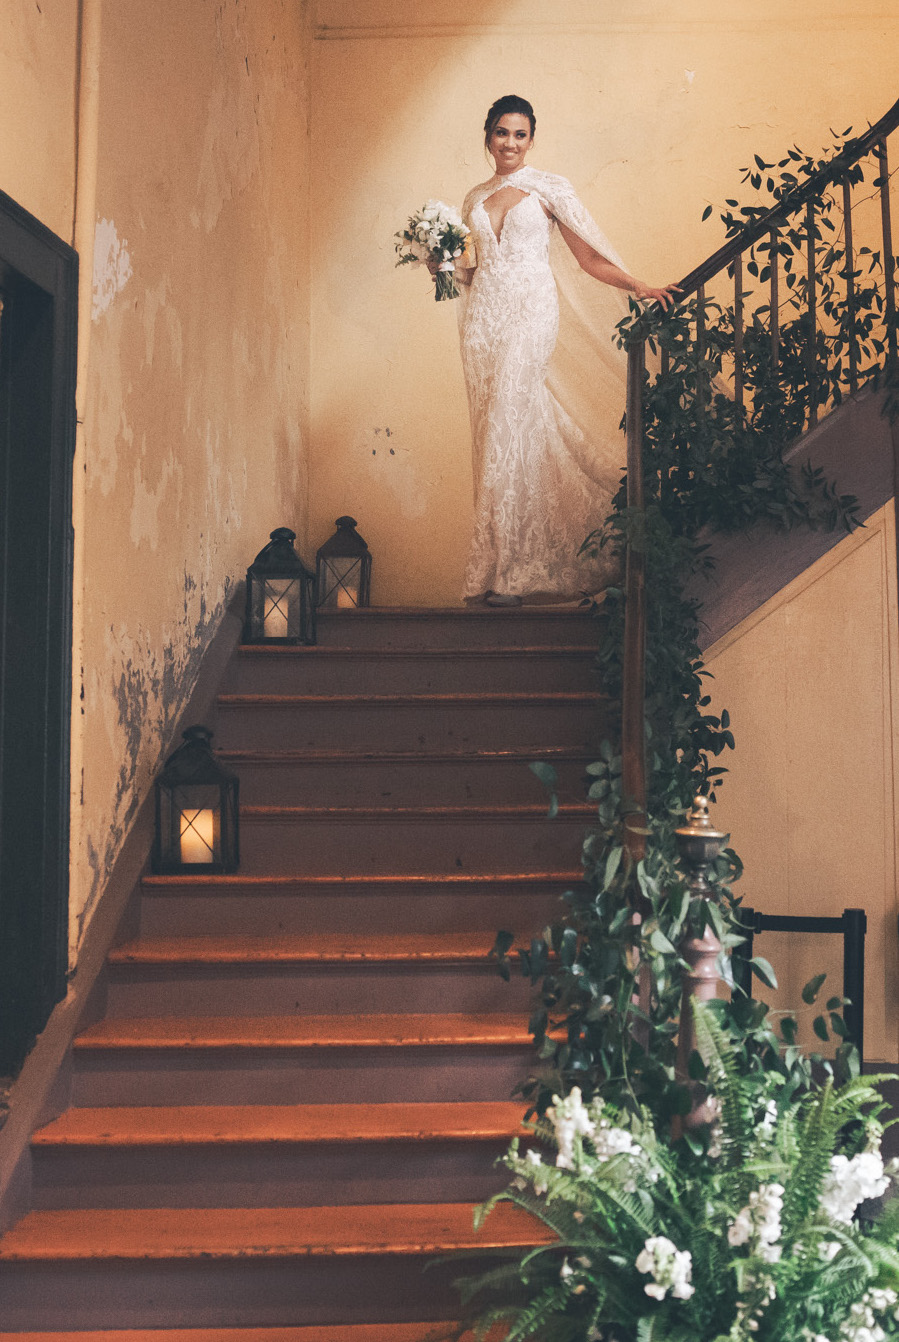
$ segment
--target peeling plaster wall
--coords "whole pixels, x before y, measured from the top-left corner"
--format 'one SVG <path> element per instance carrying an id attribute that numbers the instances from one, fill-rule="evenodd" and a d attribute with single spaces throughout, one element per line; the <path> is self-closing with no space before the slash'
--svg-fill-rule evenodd
<path id="1" fill-rule="evenodd" d="M 84 851 L 76 856 L 73 914 L 78 939 L 131 821 L 159 765 L 196 676 L 198 665 L 237 582 L 273 527 L 287 523 L 305 540 L 308 324 L 306 7 L 291 0 L 159 0 L 150 8 L 134 0 L 117 0 L 103 9 L 100 129 L 87 448 L 84 622 Z"/>
<path id="2" fill-rule="evenodd" d="M 81 254 L 81 264 L 94 270 L 85 430 L 85 505 L 83 590 L 75 592 L 76 624 L 83 626 L 84 665 L 75 667 L 83 761 L 80 814 L 74 816 L 71 900 L 72 952 L 76 950 L 131 822 L 168 748 L 205 650 L 246 567 L 276 525 L 292 525 L 305 546 L 308 365 L 308 91 L 309 5 L 293 0 L 108 0 L 102 11 L 96 227 L 93 256 Z M 67 240 L 72 240 L 77 138 L 78 0 L 16 0 L 0 14 L 0 186 Z"/>
<path id="3" fill-rule="evenodd" d="M 571 178 L 635 273 L 660 283 L 683 275 L 723 241 L 720 226 L 699 223 L 704 205 L 733 195 L 752 152 L 778 157 L 794 141 L 815 151 L 828 142 L 829 128 L 862 127 L 884 113 L 896 98 L 895 55 L 899 41 L 899 9 L 880 0 L 790 0 L 753 0 L 716 6 L 705 0 L 636 0 L 624 7 L 609 0 L 493 0 L 449 13 L 440 0 L 317 0 L 313 47 L 313 456 L 309 470 L 313 541 L 319 545 L 340 513 L 352 513 L 373 550 L 373 599 L 380 603 L 458 603 L 472 519 L 469 428 L 452 303 L 435 304 L 424 272 L 394 269 L 393 234 L 430 195 L 460 204 L 468 188 L 489 175 L 480 128 L 494 98 L 515 91 L 533 100 L 539 124 L 532 162 Z"/>
<path id="4" fill-rule="evenodd" d="M 75 181 L 75 106 L 77 67 L 78 0 L 13 0 L 0 8 L 0 188 L 66 241 L 71 243 Z"/>

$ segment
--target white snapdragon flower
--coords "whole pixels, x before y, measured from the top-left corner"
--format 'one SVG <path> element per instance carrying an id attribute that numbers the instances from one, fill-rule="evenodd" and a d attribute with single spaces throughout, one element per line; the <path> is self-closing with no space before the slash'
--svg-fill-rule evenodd
<path id="1" fill-rule="evenodd" d="M 768 1263 L 775 1263 L 780 1260 L 782 1249 L 777 1243 L 781 1235 L 780 1213 L 783 1207 L 784 1187 L 776 1182 L 762 1187 L 750 1194 L 749 1203 L 738 1214 L 728 1229 L 728 1242 L 733 1248 L 748 1244 L 751 1250 Z"/>
<path id="2" fill-rule="evenodd" d="M 820 1242 L 818 1248 L 818 1254 L 821 1260 L 825 1262 L 830 1262 L 837 1254 L 842 1246 L 838 1241 L 829 1240 Z"/>
<path id="3" fill-rule="evenodd" d="M 896 1307 L 897 1297 L 894 1291 L 874 1288 L 866 1292 L 851 1308 L 849 1317 L 842 1325 L 839 1336 L 841 1342 L 883 1342 L 887 1335 L 877 1318 L 877 1314 L 882 1314 Z"/>
<path id="4" fill-rule="evenodd" d="M 546 1170 L 539 1152 L 529 1148 L 525 1154 L 525 1162 L 536 1170 Z M 533 1187 L 536 1194 L 541 1195 L 547 1191 L 548 1183 L 544 1174 L 537 1174 L 532 1174 L 533 1183 Z"/>
<path id="5" fill-rule="evenodd" d="M 879 1150 L 866 1150 L 848 1159 L 844 1154 L 831 1157 L 831 1171 L 825 1182 L 820 1201 L 821 1210 L 833 1221 L 849 1224 L 859 1203 L 865 1200 L 881 1196 L 887 1189 L 890 1179 L 884 1172 L 884 1165 Z"/>
<path id="6" fill-rule="evenodd" d="M 556 1167 L 574 1170 L 576 1166 L 575 1161 L 576 1138 L 595 1135 L 595 1124 L 583 1102 L 580 1088 L 574 1087 L 563 1100 L 557 1095 L 553 1095 L 553 1104 L 546 1112 L 547 1116 L 553 1124 L 558 1148 Z"/>
<path id="7" fill-rule="evenodd" d="M 662 1301 L 668 1292 L 676 1299 L 689 1299 L 696 1289 L 691 1285 L 692 1259 L 690 1251 L 679 1251 L 671 1240 L 663 1236 L 655 1236 L 647 1239 L 641 1252 L 636 1259 L 635 1266 L 639 1272 L 652 1275 L 653 1281 L 644 1286 L 645 1293 L 656 1300 Z"/>

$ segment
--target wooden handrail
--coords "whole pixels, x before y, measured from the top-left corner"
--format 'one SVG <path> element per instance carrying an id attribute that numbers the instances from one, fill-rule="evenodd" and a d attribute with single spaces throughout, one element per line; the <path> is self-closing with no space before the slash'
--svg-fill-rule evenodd
<path id="1" fill-rule="evenodd" d="M 833 158 L 756 219 L 679 281 L 681 302 L 695 293 L 704 299 L 704 286 L 725 268 L 734 265 L 736 327 L 735 336 L 735 400 L 742 410 L 744 379 L 742 339 L 742 254 L 765 236 L 770 240 L 771 356 L 776 366 L 780 347 L 778 233 L 791 216 L 802 210 L 807 241 L 807 361 L 809 369 L 808 423 L 815 423 L 818 410 L 815 344 L 816 316 L 814 199 L 829 185 L 844 181 L 843 204 L 847 234 L 847 290 L 851 316 L 855 299 L 850 202 L 846 174 L 861 158 L 874 151 L 879 156 L 885 295 L 890 359 L 896 363 L 896 306 L 887 167 L 887 138 L 899 125 L 899 100 L 862 135 L 849 140 Z M 646 630 L 644 557 L 628 545 L 625 576 L 625 620 L 622 701 L 622 787 L 640 829 L 647 802 L 644 688 Z M 627 414 L 627 501 L 629 509 L 643 509 L 643 424 L 642 397 L 645 363 L 645 340 L 635 336 L 628 345 Z M 628 847 L 634 861 L 643 856 L 644 841 L 638 834 L 628 834 Z M 858 379 L 854 348 L 850 356 L 850 385 L 854 392 Z M 703 340 L 704 316 L 702 301 L 697 316 L 697 340 Z M 668 351 L 662 347 L 662 374 L 668 371 Z"/>
<path id="2" fill-rule="evenodd" d="M 863 135 L 850 140 L 831 161 L 786 195 L 774 206 L 745 226 L 737 235 L 711 255 L 679 282 L 681 301 L 695 292 L 702 284 L 706 283 L 762 237 L 783 224 L 789 216 L 805 208 L 809 201 L 825 187 L 839 180 L 841 175 L 872 150 L 899 126 L 899 99 L 888 112 Z"/>

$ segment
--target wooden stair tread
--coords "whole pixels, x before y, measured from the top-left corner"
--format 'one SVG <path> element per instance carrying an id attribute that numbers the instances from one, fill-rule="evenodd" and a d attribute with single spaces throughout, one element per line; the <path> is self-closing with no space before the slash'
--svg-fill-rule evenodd
<path id="1" fill-rule="evenodd" d="M 487 1102 L 275 1105 L 71 1108 L 32 1136 L 33 1147 L 174 1147 L 200 1144 L 222 1146 L 245 1144 L 304 1144 L 407 1141 L 412 1140 L 477 1141 L 513 1138 L 521 1129 L 523 1110 L 520 1102 Z"/>
<path id="2" fill-rule="evenodd" d="M 216 704 L 226 708 L 253 707 L 269 705 L 278 707 L 335 705 L 343 707 L 362 706 L 389 707 L 454 705 L 468 708 L 480 704 L 493 706 L 516 705 L 524 706 L 565 704 L 582 705 L 604 702 L 610 697 L 599 690 L 530 691 L 460 691 L 357 694 L 353 693 L 310 694 L 256 693 L 221 693 L 216 698 Z"/>
<path id="3" fill-rule="evenodd" d="M 255 936 L 245 935 L 158 937 L 142 937 L 115 947 L 108 956 L 108 963 L 117 966 L 140 965 L 311 964 L 478 964 L 488 968 L 491 939 L 486 933 L 453 933 L 442 934 L 350 935 L 339 933 L 328 934 Z"/>
<path id="4" fill-rule="evenodd" d="M 418 765 L 434 763 L 459 763 L 470 764 L 508 762 L 524 766 L 533 760 L 592 763 L 598 752 L 576 749 L 568 746 L 536 747 L 421 751 L 399 750 L 326 749 L 320 748 L 271 750 L 237 749 L 223 749 L 216 752 L 218 758 L 239 763 L 288 764 L 321 763 L 338 763 L 356 767 L 361 764 L 408 763 Z"/>
<path id="5" fill-rule="evenodd" d="M 108 1331 L 18 1332 L 0 1334 L 6 1342 L 433 1342 L 441 1342 L 452 1325 L 448 1322 L 412 1323 L 402 1323 L 318 1325 L 314 1326 L 177 1329 L 129 1329 Z M 473 1342 L 473 1334 L 465 1333 L 459 1342 Z M 499 1341 L 504 1334 L 498 1331 L 489 1335 Z"/>
<path id="6" fill-rule="evenodd" d="M 388 648 L 322 644 L 310 645 L 240 645 L 238 655 L 243 658 L 315 660 L 327 657 L 351 660 L 420 660 L 517 659 L 521 657 L 554 659 L 561 657 L 584 658 L 597 655 L 597 640 L 580 643 L 515 645 L 494 644 L 442 647 L 392 647 Z"/>
<path id="7" fill-rule="evenodd" d="M 522 1209 L 501 1203 L 477 1234 L 472 1227 L 475 1204 L 451 1203 L 299 1208 L 184 1208 L 98 1209 L 31 1212 L 0 1240 L 0 1261 L 55 1261 L 227 1259 L 388 1255 L 429 1255 L 465 1250 L 553 1243 L 554 1235 Z"/>
<path id="8" fill-rule="evenodd" d="M 241 807 L 241 819 L 328 820 L 375 821 L 398 820 L 420 820 L 429 822 L 468 820 L 489 820 L 531 821 L 549 819 L 547 802 L 504 805 L 481 804 L 440 806 L 326 806 L 292 805 L 245 805 Z M 561 802 L 557 811 L 557 818 L 593 818 L 596 814 L 596 804 L 589 802 Z"/>
<path id="9" fill-rule="evenodd" d="M 436 1014 L 375 1014 L 362 1017 L 351 1016 L 177 1017 L 127 1017 L 101 1020 L 78 1035 L 72 1044 L 76 1050 L 95 1048 L 131 1050 L 136 1048 L 231 1049 L 288 1048 L 314 1051 L 329 1048 L 397 1048 L 423 1046 L 522 1046 L 532 1043 L 521 1014 L 443 1015 Z"/>
<path id="10" fill-rule="evenodd" d="M 382 889 L 394 886 L 411 886 L 474 885 L 493 884 L 507 886 L 541 884 L 572 885 L 584 881 L 583 869 L 566 871 L 506 872 L 460 872 L 440 873 L 418 872 L 409 873 L 309 874 L 302 872 L 287 874 L 157 875 L 145 874 L 140 883 L 148 888 L 219 886 L 273 888 L 289 886 L 332 887 L 346 887 L 361 886 Z"/>

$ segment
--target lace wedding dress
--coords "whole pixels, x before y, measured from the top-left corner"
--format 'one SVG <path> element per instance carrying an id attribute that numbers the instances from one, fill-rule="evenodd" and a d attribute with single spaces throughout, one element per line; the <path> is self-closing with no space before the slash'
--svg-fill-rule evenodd
<path id="1" fill-rule="evenodd" d="M 613 326 L 627 306 L 620 292 L 583 275 L 592 290 L 594 311 L 586 310 L 576 291 L 563 284 L 565 317 L 578 321 L 582 331 L 559 342 L 562 357 L 550 390 L 546 383 L 559 332 L 559 304 L 550 248 L 557 218 L 617 266 L 622 264 L 565 179 L 525 166 L 514 173 L 493 178 L 468 194 L 462 214 L 474 237 L 478 264 L 460 312 L 461 351 L 471 418 L 475 496 L 475 527 L 462 596 L 474 599 L 489 591 L 529 598 L 570 598 L 600 589 L 609 579 L 609 561 L 602 555 L 597 563 L 577 554 L 586 536 L 603 522 L 623 464 L 624 443 L 618 427 L 624 405 L 624 361 L 612 345 Z M 508 185 L 526 193 L 507 213 L 498 239 L 483 204 L 493 193 Z M 578 269 L 563 240 L 559 248 Z"/>

